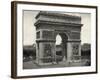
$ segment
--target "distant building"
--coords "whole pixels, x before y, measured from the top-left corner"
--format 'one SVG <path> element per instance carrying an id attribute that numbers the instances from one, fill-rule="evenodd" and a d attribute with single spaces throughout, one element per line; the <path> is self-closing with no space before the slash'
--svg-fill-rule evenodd
<path id="1" fill-rule="evenodd" d="M 91 58 L 91 45 L 86 43 L 82 45 L 81 48 L 81 56 L 84 58 L 82 59 L 86 59 L 90 60 Z"/>
<path id="2" fill-rule="evenodd" d="M 86 43 L 82 45 L 81 48 L 83 51 L 91 50 L 91 45 L 87 43 Z"/>
<path id="3" fill-rule="evenodd" d="M 36 48 L 35 44 L 31 45 L 27 45 L 23 46 L 23 57 L 36 56 Z"/>

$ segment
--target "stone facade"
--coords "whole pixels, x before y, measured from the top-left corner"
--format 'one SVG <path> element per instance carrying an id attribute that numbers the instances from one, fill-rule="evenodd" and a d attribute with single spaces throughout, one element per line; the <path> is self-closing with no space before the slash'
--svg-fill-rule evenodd
<path id="1" fill-rule="evenodd" d="M 80 41 L 81 28 L 82 24 L 81 23 L 81 18 L 82 17 L 68 14 L 57 13 L 53 12 L 40 11 L 38 15 L 36 17 L 36 23 L 34 24 L 36 27 L 36 33 L 37 35 L 36 44 L 37 42 L 36 47 L 36 62 L 40 65 L 45 65 L 52 64 L 56 63 L 56 62 L 59 57 L 56 56 L 56 45 L 55 45 L 57 33 L 58 34 L 62 37 L 62 46 L 63 52 L 62 56 L 63 60 L 61 61 L 66 60 L 68 62 L 69 62 L 73 59 L 77 59 L 73 57 L 76 56 L 81 56 L 81 44 L 80 46 L 81 40 Z"/>

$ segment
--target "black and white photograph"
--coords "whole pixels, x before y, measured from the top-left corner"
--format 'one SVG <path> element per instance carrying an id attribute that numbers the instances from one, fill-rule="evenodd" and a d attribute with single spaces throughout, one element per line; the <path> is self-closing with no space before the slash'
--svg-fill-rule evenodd
<path id="1" fill-rule="evenodd" d="M 69 13 L 49 11 L 23 11 L 23 69 L 49 68 L 65 67 L 84 66 L 91 66 L 91 14 L 87 13 Z"/>
<path id="2" fill-rule="evenodd" d="M 25 2 L 18 2 L 14 1 L 16 2 L 12 2 L 12 57 L 11 55 L 12 61 L 12 77 L 16 78 L 33 77 L 58 76 L 67 75 L 89 74 L 96 73 L 97 73 L 97 6 L 76 5 L 60 4 L 45 3 Z"/>

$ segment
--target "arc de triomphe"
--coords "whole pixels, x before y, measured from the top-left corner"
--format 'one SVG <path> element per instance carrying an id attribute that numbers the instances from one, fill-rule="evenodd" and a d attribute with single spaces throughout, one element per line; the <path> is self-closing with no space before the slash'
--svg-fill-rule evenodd
<path id="1" fill-rule="evenodd" d="M 81 41 L 80 37 L 82 24 L 81 23 L 81 17 L 79 16 L 74 15 L 70 14 L 66 14 L 46 11 L 40 11 L 35 18 L 36 18 L 35 27 L 36 25 L 36 60 L 37 64 L 42 65 L 47 65 L 53 63 L 57 63 L 57 61 L 62 60 L 60 61 L 65 61 L 69 62 L 74 59 L 74 60 L 81 59 L 77 57 L 81 56 Z M 61 46 L 62 54 L 59 56 L 57 56 L 56 51 L 56 46 L 55 44 L 56 40 L 56 36 L 59 34 L 61 36 L 62 40 Z"/>

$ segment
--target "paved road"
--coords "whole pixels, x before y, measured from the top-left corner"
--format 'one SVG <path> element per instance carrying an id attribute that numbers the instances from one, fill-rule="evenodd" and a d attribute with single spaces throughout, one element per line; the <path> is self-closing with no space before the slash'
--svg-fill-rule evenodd
<path id="1" fill-rule="evenodd" d="M 23 65 L 23 69 L 34 69 L 38 68 L 36 69 L 43 68 L 51 68 L 64 67 L 71 67 L 80 66 L 84 66 L 86 64 L 84 62 L 80 63 L 75 63 L 73 62 L 69 63 L 65 61 L 64 62 L 60 62 L 55 64 L 46 65 L 40 66 L 36 64 L 34 60 L 32 60 L 30 61 L 24 62 Z"/>

